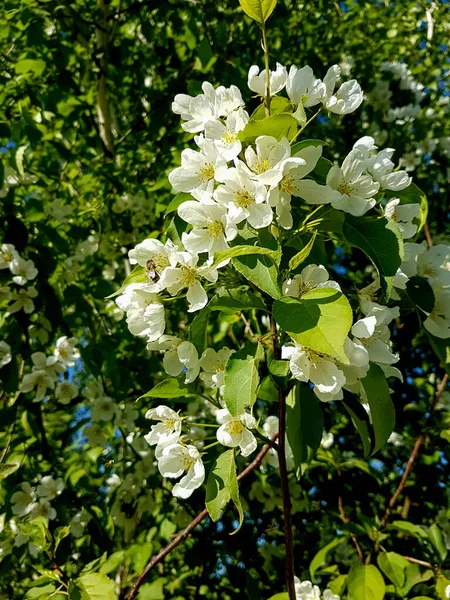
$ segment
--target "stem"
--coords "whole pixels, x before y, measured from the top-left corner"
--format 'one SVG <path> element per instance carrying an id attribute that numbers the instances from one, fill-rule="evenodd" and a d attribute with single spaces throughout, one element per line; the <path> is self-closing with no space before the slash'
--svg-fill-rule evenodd
<path id="1" fill-rule="evenodd" d="M 208 516 L 208 512 L 206 508 L 200 512 L 182 532 L 178 535 L 164 548 L 155 556 L 149 562 L 139 577 L 126 598 L 126 600 L 134 600 L 140 588 L 145 581 L 150 571 L 166 557 L 173 550 L 185 540 L 201 521 Z M 266 444 L 251 463 L 238 475 L 237 480 L 240 481 L 260 465 L 264 457 L 270 449 L 270 445 Z M 272 437 L 272 443 L 278 438 L 278 433 Z"/>
<path id="2" fill-rule="evenodd" d="M 290 494 L 289 489 L 285 447 L 286 445 L 286 396 L 285 391 L 279 388 L 278 393 L 279 402 L 278 409 L 279 424 L 278 453 L 279 466 L 284 518 L 284 532 L 286 552 L 285 561 L 285 576 L 289 600 L 296 600 L 296 596 L 294 582 L 294 567 L 293 538 Z M 278 335 L 275 322 L 272 314 L 270 317 L 273 345 L 274 360 L 281 360 L 281 353 L 278 342 Z"/>
<path id="3" fill-rule="evenodd" d="M 428 247 L 429 248 L 430 248 L 434 245 L 433 244 L 431 236 L 428 225 L 428 223 L 425 223 L 424 227 L 424 231 Z"/>
<path id="4" fill-rule="evenodd" d="M 206 450 L 219 444 L 219 442 L 217 441 L 215 442 L 214 442 L 208 445 L 203 447 L 202 450 Z"/>
<path id="5" fill-rule="evenodd" d="M 266 79 L 266 94 L 264 99 L 265 111 L 266 117 L 270 116 L 270 102 L 271 98 L 270 93 L 270 78 L 269 55 L 268 43 L 267 32 L 264 21 L 261 26 L 262 34 L 262 43 L 264 52 L 264 56 Z"/>
<path id="6" fill-rule="evenodd" d="M 301 127 L 293 137 L 290 142 L 292 144 L 303 130 L 317 117 L 322 110 L 323 108 L 323 106 L 318 109 L 318 110 L 305 124 L 303 127 Z"/>

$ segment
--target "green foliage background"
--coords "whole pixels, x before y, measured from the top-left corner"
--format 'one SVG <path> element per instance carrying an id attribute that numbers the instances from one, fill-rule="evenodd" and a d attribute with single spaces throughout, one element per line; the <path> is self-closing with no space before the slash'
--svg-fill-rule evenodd
<path id="1" fill-rule="evenodd" d="M 48 349 L 59 335 L 76 335 L 81 341 L 82 361 L 73 374 L 81 389 L 91 376 L 100 377 L 107 393 L 117 404 L 132 403 L 163 377 L 158 355 L 148 355 L 143 342 L 130 334 L 124 321 L 115 320 L 113 304 L 105 300 L 125 277 L 127 251 L 144 238 L 166 231 L 172 220 L 163 216 L 173 196 L 166 178 L 191 136 L 183 132 L 169 107 L 176 93 L 198 94 L 202 81 L 239 86 L 250 101 L 246 80 L 249 65 L 262 63 L 258 27 L 243 14 L 236 1 L 104 1 L 5 0 L 0 9 L 0 148 L 4 165 L 15 165 L 24 146 L 24 171 L 38 178 L 32 186 L 16 186 L 0 203 L 0 241 L 11 243 L 38 267 L 36 313 L 0 320 L 2 335 L 14 349 L 14 361 L 2 370 L 1 447 L 8 449 L 3 460 L 21 466 L 1 482 L 0 499 L 6 522 L 11 518 L 10 498 L 22 481 L 32 481 L 39 473 L 63 477 L 66 488 L 55 504 L 58 515 L 45 546 L 49 549 L 32 558 L 25 546 L 16 547 L 7 526 L 0 535 L 0 598 L 51 598 L 56 563 L 72 581 L 85 581 L 89 572 L 104 574 L 105 598 L 111 593 L 107 576 L 125 593 L 150 558 L 204 507 L 204 495 L 197 492 L 187 503 L 174 500 L 154 468 L 143 460 L 127 432 L 106 423 L 107 448 L 89 448 L 81 433 L 90 416 L 81 395 L 64 407 L 51 398 L 41 405 L 14 393 L 23 361 L 29 365 L 31 352 Z M 366 555 L 377 540 L 385 549 L 432 564 L 436 572 L 409 562 L 407 580 L 419 582 L 412 592 L 386 578 L 390 597 L 444 597 L 450 542 L 449 502 L 450 412 L 440 411 L 424 425 L 442 371 L 426 340 L 419 336 L 413 314 L 394 332 L 406 383 L 395 382 L 396 430 L 404 436 L 403 446 L 388 445 L 365 463 L 361 443 L 340 403 L 325 408 L 325 429 L 334 433 L 336 442 L 331 450 L 321 450 L 299 483 L 292 480 L 297 575 L 323 585 L 335 579 L 335 593 L 357 557 L 347 534 L 356 534 Z M 449 3 L 435 3 L 433 37 L 427 41 L 426 11 L 431 2 L 295 1 L 280 1 L 268 23 L 271 63 L 310 65 L 319 77 L 334 63 L 351 62 L 351 74 L 367 93 L 390 76 L 380 69 L 385 61 L 403 61 L 426 90 L 417 119 L 403 124 L 385 122 L 385 112 L 369 103 L 331 127 L 325 119 L 312 125 L 307 136 L 328 141 L 328 158 L 341 159 L 361 135 L 373 135 L 402 156 L 424 148 L 413 176 L 429 198 L 429 226 L 433 236 L 445 235 L 448 224 L 448 179 L 450 156 L 439 146 L 431 152 L 432 140 L 450 136 L 448 67 Z M 277 474 L 268 470 L 251 475 L 240 485 L 245 521 L 239 533 L 230 537 L 235 516 L 229 509 L 218 524 L 207 521 L 153 573 L 138 595 L 141 600 L 178 599 L 265 599 L 283 588 L 283 543 Z M 388 528 L 377 538 L 377 527 L 419 433 L 425 436 L 422 450 Z M 337 256 L 333 246 L 324 248 L 351 289 L 367 280 L 364 257 L 343 247 Z M 224 315 L 210 326 L 214 342 L 243 336 L 244 326 L 237 315 Z M 55 526 L 65 526 L 82 507 L 92 516 L 81 539 L 60 531 L 61 541 L 55 550 Z M 66 260 L 74 255 L 77 244 L 95 235 L 99 250 L 86 257 L 73 277 L 69 277 Z M 57 199 L 74 210 L 66 224 L 53 219 L 48 208 Z M 391 81 L 393 107 L 413 103 L 412 93 Z M 135 424 L 145 433 L 150 425 L 143 417 L 150 404 L 141 399 Z M 88 588 L 79 584 L 70 597 L 94 598 Z M 114 474 L 127 481 L 128 488 L 110 486 L 107 481 Z M 117 210 L 124 193 L 135 199 L 124 212 Z M 343 523 L 339 510 L 340 496 L 350 523 Z M 314 556 L 329 544 L 327 552 L 310 568 Z M 36 527 L 29 539 L 47 534 Z M 31 583 L 40 574 L 39 586 Z"/>

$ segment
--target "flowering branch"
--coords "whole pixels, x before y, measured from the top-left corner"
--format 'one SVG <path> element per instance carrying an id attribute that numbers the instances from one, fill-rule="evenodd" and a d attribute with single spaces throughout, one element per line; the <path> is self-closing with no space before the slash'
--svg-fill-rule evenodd
<path id="1" fill-rule="evenodd" d="M 174 538 L 171 542 L 156 555 L 152 558 L 138 578 L 132 589 L 126 597 L 126 600 L 133 600 L 137 595 L 140 588 L 147 578 L 150 571 L 187 538 L 191 533 L 208 515 L 208 511 L 206 508 L 198 514 L 181 533 Z M 266 444 L 251 463 L 237 476 L 237 480 L 240 481 L 260 465 L 264 457 L 270 449 L 270 445 Z M 277 439 L 279 434 L 275 434 L 271 439 L 272 443 Z"/>
<path id="2" fill-rule="evenodd" d="M 270 75 L 269 54 L 268 45 L 267 30 L 264 21 L 261 26 L 262 34 L 262 43 L 264 54 L 265 67 L 266 79 L 266 92 L 264 100 L 265 110 L 266 117 L 270 115 L 270 101 L 271 97 L 270 88 Z"/>

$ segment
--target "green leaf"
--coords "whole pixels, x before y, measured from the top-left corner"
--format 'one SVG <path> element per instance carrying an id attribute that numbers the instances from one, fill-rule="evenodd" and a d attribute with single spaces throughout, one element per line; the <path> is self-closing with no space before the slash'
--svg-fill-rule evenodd
<path id="1" fill-rule="evenodd" d="M 436 591 L 438 596 L 440 600 L 447 600 L 446 590 L 447 588 L 450 584 L 450 579 L 443 574 L 439 573 L 437 578 L 436 587 Z"/>
<path id="2" fill-rule="evenodd" d="M 165 211 L 164 216 L 166 216 L 171 213 L 177 210 L 180 205 L 185 202 L 193 199 L 192 195 L 188 193 L 183 192 L 179 192 L 171 201 L 167 207 Z"/>
<path id="3" fill-rule="evenodd" d="M 20 464 L 18 463 L 0 463 L 0 479 L 3 479 L 7 477 L 13 473 L 19 468 Z"/>
<path id="4" fill-rule="evenodd" d="M 325 184 L 327 175 L 333 164 L 331 161 L 323 157 L 320 157 L 312 173 L 320 184 Z"/>
<path id="5" fill-rule="evenodd" d="M 278 263 L 281 256 L 281 249 L 277 250 L 271 250 L 265 247 L 244 245 L 237 245 L 222 251 L 216 252 L 214 255 L 214 262 L 209 270 L 215 269 L 222 262 L 226 260 L 241 256 L 258 255 L 263 255 L 268 257 L 276 264 Z"/>
<path id="6" fill-rule="evenodd" d="M 276 386 L 280 387 L 282 389 L 287 389 L 289 384 L 290 375 L 289 362 L 286 360 L 272 360 L 269 365 L 269 371 L 272 378 Z"/>
<path id="7" fill-rule="evenodd" d="M 273 596 L 270 597 L 269 600 L 289 600 L 289 596 L 287 592 L 282 592 L 284 593 L 278 593 Z"/>
<path id="8" fill-rule="evenodd" d="M 299 480 L 302 473 L 302 463 L 308 462 L 312 459 L 320 445 L 323 432 L 323 413 L 317 398 L 308 386 L 299 382 L 295 386 L 289 393 L 286 399 L 286 434 L 293 453 L 296 475 Z"/>
<path id="9" fill-rule="evenodd" d="M 347 580 L 348 594 L 349 600 L 382 600 L 385 594 L 386 588 L 383 578 L 379 570 L 373 565 L 358 565 L 351 568 Z"/>
<path id="10" fill-rule="evenodd" d="M 278 283 L 278 269 L 271 259 L 266 256 L 252 255 L 254 256 L 237 257 L 231 260 L 235 269 L 251 283 L 276 300 L 282 295 Z"/>
<path id="11" fill-rule="evenodd" d="M 46 62 L 40 59 L 23 59 L 15 64 L 15 70 L 16 74 L 23 74 L 29 72 L 38 77 L 42 74 L 46 67 Z"/>
<path id="12" fill-rule="evenodd" d="M 147 268 L 136 265 L 129 275 L 128 275 L 119 289 L 119 290 L 108 296 L 104 299 L 110 299 L 119 295 L 123 293 L 128 285 L 135 283 L 144 283 L 149 281 L 146 269 Z"/>
<path id="13" fill-rule="evenodd" d="M 303 249 L 298 252 L 295 256 L 290 259 L 289 264 L 289 268 L 292 272 L 294 270 L 307 259 L 312 249 L 317 235 L 317 231 L 315 231 L 309 241 Z"/>
<path id="14" fill-rule="evenodd" d="M 224 381 L 224 402 L 231 415 L 235 416 L 243 413 L 245 408 L 253 406 L 256 399 L 256 393 L 259 380 L 258 366 L 260 361 L 264 354 L 263 346 L 260 343 L 256 344 L 249 344 L 237 352 L 233 353 L 228 360 L 226 365 Z"/>
<path id="15" fill-rule="evenodd" d="M 402 235 L 397 225 L 393 220 L 385 218 L 363 217 L 355 217 L 346 213 L 343 229 L 344 235 L 349 244 L 362 250 L 372 261 L 378 272 L 382 289 L 387 301 L 391 293 L 394 277 L 403 259 L 404 252 Z"/>
<path id="16" fill-rule="evenodd" d="M 115 585 L 113 581 L 107 577 L 107 575 L 100 573 L 87 573 L 78 578 L 76 581 L 82 592 L 81 600 L 113 600 L 118 597 L 115 593 Z"/>
<path id="17" fill-rule="evenodd" d="M 372 453 L 376 452 L 384 445 L 394 429 L 395 423 L 395 409 L 391 398 L 387 381 L 382 369 L 377 365 L 371 364 L 367 375 L 361 380 L 361 384 L 365 393 L 370 409 L 374 433 L 374 446 L 372 449 Z"/>
<path id="18" fill-rule="evenodd" d="M 170 378 L 160 382 L 136 400 L 140 400 L 144 398 L 151 398 L 166 399 L 179 398 L 185 396 L 194 395 L 187 385 L 183 383 L 178 379 L 174 378 Z"/>
<path id="19" fill-rule="evenodd" d="M 227 293 L 219 294 L 213 297 L 208 305 L 208 309 L 212 311 L 217 310 L 230 314 L 245 310 L 254 310 L 252 309 L 268 311 L 268 309 L 263 302 L 257 295 L 239 287 L 237 290 L 227 290 Z"/>
<path id="20" fill-rule="evenodd" d="M 273 306 L 273 315 L 278 325 L 292 337 L 298 343 L 318 353 L 325 354 L 339 359 L 343 362 L 349 363 L 343 349 L 343 345 L 352 324 L 352 312 L 349 302 L 341 292 L 332 288 L 320 288 L 311 291 L 303 295 L 299 300 L 287 297 L 276 301 Z"/>
<path id="21" fill-rule="evenodd" d="M 396 588 L 402 588 L 405 582 L 406 576 L 406 570 L 410 563 L 400 555 L 394 552 L 386 552 L 378 555 L 377 561 L 378 565 L 382 571 L 392 582 Z"/>
<path id="22" fill-rule="evenodd" d="M 312 581 L 315 577 L 315 573 L 322 565 L 326 563 L 327 557 L 331 550 L 347 540 L 346 536 L 341 538 L 337 538 L 322 548 L 316 553 L 311 562 L 309 568 L 311 579 Z"/>
<path id="23" fill-rule="evenodd" d="M 243 142 L 252 143 L 258 137 L 264 135 L 273 137 L 280 141 L 284 136 L 289 140 L 293 138 L 297 131 L 298 125 L 297 121 L 291 114 L 285 113 L 278 113 L 269 116 L 263 119 L 255 120 L 250 120 L 242 131 L 238 135 L 238 139 Z"/>
<path id="24" fill-rule="evenodd" d="M 428 529 L 428 536 L 436 552 L 439 557 L 441 562 L 444 562 L 447 556 L 448 552 L 442 531 L 435 522 Z"/>
<path id="25" fill-rule="evenodd" d="M 372 441 L 373 429 L 368 414 L 357 399 L 352 395 L 344 391 L 344 398 L 342 402 L 345 408 L 349 414 L 355 427 L 360 435 L 363 445 L 364 456 L 366 459 L 369 455 L 372 447 Z"/>
<path id="26" fill-rule="evenodd" d="M 324 147 L 330 145 L 326 142 L 318 139 L 307 139 L 297 142 L 291 146 L 291 156 L 295 156 L 298 152 L 306 148 L 311 146 L 316 147 L 320 146 Z"/>
<path id="27" fill-rule="evenodd" d="M 200 356 L 207 347 L 207 333 L 210 314 L 209 306 L 203 309 L 198 313 L 190 324 L 188 338 L 190 342 L 194 344 Z"/>
<path id="28" fill-rule="evenodd" d="M 294 108 L 289 99 L 282 96 L 274 96 L 271 98 L 270 109 L 270 114 L 273 115 L 279 113 L 292 113 Z M 265 107 L 264 103 L 261 103 L 250 116 L 250 120 L 254 121 L 259 120 L 266 118 Z"/>
<path id="29" fill-rule="evenodd" d="M 52 583 L 48 583 L 50 584 L 44 586 L 38 587 L 34 587 L 28 590 L 25 596 L 25 600 L 45 600 L 51 597 L 51 593 L 53 595 L 56 589 L 56 585 Z"/>
<path id="30" fill-rule="evenodd" d="M 389 527 L 389 529 L 394 529 L 404 534 L 408 535 L 412 535 L 415 537 L 422 539 L 427 540 L 428 538 L 427 534 L 423 527 L 414 524 L 406 521 L 395 520 L 397 521 L 393 521 Z"/>
<path id="31" fill-rule="evenodd" d="M 54 551 L 56 552 L 57 549 L 59 545 L 62 540 L 70 535 L 70 526 L 59 526 L 61 527 L 56 528 L 53 534 L 54 542 Z"/>
<path id="32" fill-rule="evenodd" d="M 273 11 L 276 5 L 277 0 L 238 0 L 244 12 L 251 18 L 260 24 L 262 24 L 269 18 Z"/>
<path id="33" fill-rule="evenodd" d="M 206 507 L 211 518 L 215 521 L 219 520 L 223 510 L 227 503 L 232 500 L 239 514 L 239 527 L 232 533 L 236 533 L 242 525 L 244 517 L 239 495 L 238 483 L 237 479 L 234 453 L 234 449 L 230 449 L 219 456 L 214 463 L 208 476 L 206 492 Z"/>

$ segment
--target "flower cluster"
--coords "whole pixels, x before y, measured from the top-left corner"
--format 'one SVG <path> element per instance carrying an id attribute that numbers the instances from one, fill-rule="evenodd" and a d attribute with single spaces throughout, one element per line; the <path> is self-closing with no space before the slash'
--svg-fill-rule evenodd
<path id="1" fill-rule="evenodd" d="M 0 247 L 0 270 L 9 270 L 12 283 L 16 285 L 11 289 L 9 280 L 5 285 L 0 285 L 0 304 L 8 302 L 7 310 L 9 314 L 13 314 L 21 310 L 28 314 L 32 313 L 35 309 L 33 299 L 39 295 L 34 285 L 27 285 L 35 279 L 38 273 L 33 261 L 24 259 L 18 252 L 13 244 L 3 243 Z"/>
<path id="2" fill-rule="evenodd" d="M 340 596 L 333 594 L 332 590 L 326 589 L 324 591 L 322 595 L 320 589 L 317 585 L 313 585 L 309 580 L 301 581 L 296 577 L 294 578 L 295 584 L 295 588 L 296 600 L 340 600 Z"/>
<path id="3" fill-rule="evenodd" d="M 76 347 L 78 340 L 73 337 L 62 336 L 58 339 L 52 356 L 47 356 L 42 352 L 34 352 L 31 356 L 33 365 L 30 373 L 25 374 L 21 382 L 20 391 L 23 393 L 35 392 L 33 402 L 39 402 L 43 400 L 46 394 L 48 389 L 55 390 L 55 395 L 59 402 L 63 404 L 67 404 L 78 395 L 78 389 L 76 385 L 62 378 L 62 374 L 66 371 L 68 367 L 74 366 L 80 355 Z M 54 388 L 59 379 L 59 384 Z"/>

